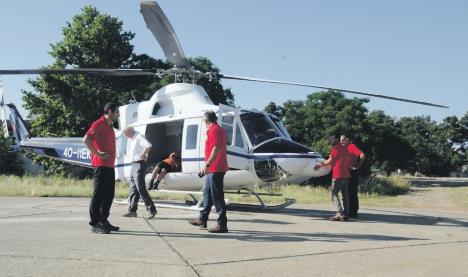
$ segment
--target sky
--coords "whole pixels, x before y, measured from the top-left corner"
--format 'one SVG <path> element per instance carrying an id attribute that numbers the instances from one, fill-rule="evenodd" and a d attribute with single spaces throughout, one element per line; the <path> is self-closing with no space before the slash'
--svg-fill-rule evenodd
<path id="1" fill-rule="evenodd" d="M 178 0 L 160 0 L 158 2 L 173 25 L 187 57 L 203 56 L 208 58 L 225 74 L 298 82 L 387 95 L 435 103 L 451 107 L 446 109 L 418 105 L 374 98 L 367 104 L 368 111 L 381 110 L 393 117 L 430 115 L 432 119 L 441 122 L 445 117 L 454 115 L 460 118 L 468 111 L 468 19 L 466 15 L 468 1 L 418 0 L 359 0 L 352 1 L 280 0 L 242 0 L 230 1 L 208 0 L 200 1 Z M 14 1 L 8 0 L 0 3 L 0 69 L 36 68 L 54 63 L 49 53 L 50 45 L 62 39 L 61 29 L 87 4 L 95 5 L 100 12 L 107 13 L 122 20 L 124 30 L 137 33 L 132 42 L 138 55 L 144 53 L 156 58 L 164 58 L 163 53 L 155 39 L 147 28 L 139 11 L 139 0 L 110 1 L 106 0 L 72 0 Z M 246 108 L 263 109 L 271 100 L 280 106 L 287 100 L 303 100 L 317 89 L 229 80 L 222 80 L 223 87 L 233 90 L 236 105 Z M 21 89 L 31 90 L 26 80 L 33 75 L 3 76 L 6 102 L 22 106 Z M 19 108 L 22 113 L 27 114 L 24 108 Z"/>

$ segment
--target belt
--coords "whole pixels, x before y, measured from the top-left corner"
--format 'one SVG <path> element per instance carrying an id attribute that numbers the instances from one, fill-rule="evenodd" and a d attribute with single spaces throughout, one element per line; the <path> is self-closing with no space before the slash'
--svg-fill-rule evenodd
<path id="1" fill-rule="evenodd" d="M 133 161 L 132 164 L 142 164 L 146 162 L 144 160 L 140 160 L 138 161 Z"/>

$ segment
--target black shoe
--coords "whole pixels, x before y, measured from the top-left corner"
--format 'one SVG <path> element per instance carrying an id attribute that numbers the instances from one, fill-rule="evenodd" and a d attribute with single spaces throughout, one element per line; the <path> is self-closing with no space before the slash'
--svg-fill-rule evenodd
<path id="1" fill-rule="evenodd" d="M 157 213 L 157 211 L 153 211 L 155 212 L 150 212 L 150 213 L 147 218 L 147 219 L 151 219 L 155 218 L 155 217 Z"/>
<path id="2" fill-rule="evenodd" d="M 137 213 L 136 211 L 134 212 L 131 211 L 127 212 L 127 213 L 122 216 L 124 217 L 137 217 Z"/>
<path id="3" fill-rule="evenodd" d="M 111 230 L 112 231 L 119 231 L 120 228 L 118 226 L 114 226 L 111 224 L 110 223 L 110 222 L 106 220 L 106 221 L 103 222 L 103 226 Z"/>
<path id="4" fill-rule="evenodd" d="M 356 213 L 357 214 L 352 213 L 354 214 L 350 214 L 349 217 L 350 218 L 358 218 L 358 214 Z"/>
<path id="5" fill-rule="evenodd" d="M 91 231 L 95 233 L 104 234 L 110 234 L 111 232 L 111 230 L 103 225 L 102 223 L 99 223 L 97 224 L 91 228 Z"/>

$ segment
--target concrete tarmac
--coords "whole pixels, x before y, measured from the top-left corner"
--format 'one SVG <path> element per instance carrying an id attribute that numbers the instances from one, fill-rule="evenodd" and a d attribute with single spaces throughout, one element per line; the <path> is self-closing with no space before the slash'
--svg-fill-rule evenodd
<path id="1" fill-rule="evenodd" d="M 156 219 L 147 221 L 145 208 L 140 208 L 138 218 L 125 218 L 121 217 L 128 207 L 114 204 L 111 211 L 110 222 L 121 227 L 121 231 L 107 235 L 91 233 L 88 224 L 88 209 L 89 199 L 77 198 L 0 198 L 0 276 L 257 276 L 468 276 L 468 215 L 462 213 L 438 214 L 421 211 L 396 209 L 361 209 L 360 218 L 347 222 L 331 222 L 326 219 L 332 214 L 331 205 L 295 205 L 278 212 L 263 213 L 247 211 L 228 211 L 230 233 L 224 234 L 211 234 L 188 224 L 187 220 L 198 215 L 192 211 L 160 208 Z M 209 225 L 214 226 L 216 214 L 212 214 Z"/>

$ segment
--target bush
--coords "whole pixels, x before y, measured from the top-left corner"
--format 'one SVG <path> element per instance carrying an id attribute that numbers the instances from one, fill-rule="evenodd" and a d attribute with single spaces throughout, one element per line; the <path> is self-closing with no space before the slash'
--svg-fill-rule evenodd
<path id="1" fill-rule="evenodd" d="M 22 163 L 20 161 L 17 153 L 12 151 L 10 141 L 6 138 L 0 137 L 0 174 L 5 174 L 9 175 L 11 174 L 18 175 L 22 175 L 24 171 L 22 167 Z"/>
<path id="2" fill-rule="evenodd" d="M 396 176 L 385 178 L 379 178 L 371 176 L 366 178 L 361 178 L 359 186 L 359 192 L 371 194 L 392 195 L 404 194 L 408 192 L 410 186 L 409 182 L 405 179 L 401 177 Z"/>

